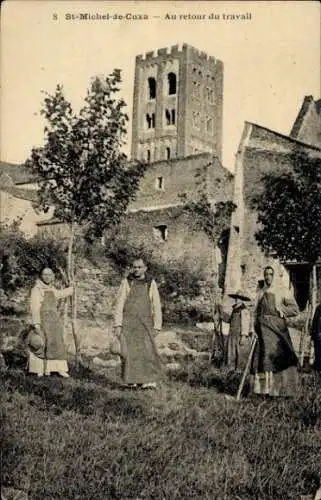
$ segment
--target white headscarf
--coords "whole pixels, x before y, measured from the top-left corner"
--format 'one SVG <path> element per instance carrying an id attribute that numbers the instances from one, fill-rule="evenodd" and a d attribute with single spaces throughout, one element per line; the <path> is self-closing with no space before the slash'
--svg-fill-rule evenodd
<path id="1" fill-rule="evenodd" d="M 288 271 L 280 264 L 276 264 L 275 266 L 271 266 L 274 271 L 274 275 L 273 280 L 271 286 L 264 285 L 262 289 L 258 291 L 258 296 L 256 304 L 263 294 L 267 291 L 275 295 L 275 302 L 276 308 L 283 316 L 282 309 L 282 304 L 284 303 L 284 299 L 294 300 L 294 295 L 293 286 L 291 285 Z"/>

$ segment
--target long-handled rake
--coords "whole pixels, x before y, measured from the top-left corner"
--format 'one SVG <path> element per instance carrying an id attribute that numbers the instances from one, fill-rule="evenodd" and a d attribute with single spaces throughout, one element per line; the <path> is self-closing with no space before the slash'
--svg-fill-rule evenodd
<path id="1" fill-rule="evenodd" d="M 227 399 L 239 402 L 241 398 L 241 396 L 244 386 L 245 381 L 250 368 L 250 367 L 254 352 L 257 342 L 257 337 L 258 336 L 254 335 L 251 345 L 247 361 L 242 376 L 238 389 L 236 397 L 234 396 L 226 395 Z"/>

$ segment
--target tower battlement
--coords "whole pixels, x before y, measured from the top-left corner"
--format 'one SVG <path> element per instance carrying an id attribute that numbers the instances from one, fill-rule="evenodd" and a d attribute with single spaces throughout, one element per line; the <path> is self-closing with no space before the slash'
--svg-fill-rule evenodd
<path id="1" fill-rule="evenodd" d="M 201 63 L 208 62 L 212 65 L 216 64 L 220 65 L 224 64 L 220 60 L 214 57 L 209 55 L 205 52 L 185 43 L 181 45 L 178 44 L 168 47 L 161 48 L 156 50 L 149 51 L 144 54 L 136 55 L 136 63 L 142 61 L 151 61 L 158 58 L 162 58 L 168 56 L 172 56 L 188 55 L 192 58 L 199 61 Z"/>
<path id="2" fill-rule="evenodd" d="M 145 60 L 150 60 L 160 56 L 172 55 L 177 55 L 182 54 L 185 50 L 184 46 L 187 46 L 184 43 L 181 49 L 179 44 L 168 47 L 162 48 L 155 50 L 144 53 L 146 54 L 141 54 L 136 56 L 136 61 Z"/>

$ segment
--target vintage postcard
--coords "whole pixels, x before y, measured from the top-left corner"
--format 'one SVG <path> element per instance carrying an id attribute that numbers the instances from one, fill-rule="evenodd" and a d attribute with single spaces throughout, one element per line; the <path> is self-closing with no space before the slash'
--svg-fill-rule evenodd
<path id="1" fill-rule="evenodd" d="M 7 0 L 1 3 L 0 213 L 0 337 L 1 415 L 0 466 L 1 500 L 89 500 L 196 499 L 238 500 L 321 499 L 320 437 L 321 405 L 321 104 L 320 86 L 321 60 L 320 2 L 316 1 L 207 1 Z"/>

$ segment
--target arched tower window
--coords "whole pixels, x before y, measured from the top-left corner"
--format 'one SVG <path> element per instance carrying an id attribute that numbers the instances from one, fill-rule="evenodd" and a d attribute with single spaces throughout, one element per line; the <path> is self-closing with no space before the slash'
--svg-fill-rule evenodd
<path id="1" fill-rule="evenodd" d="M 168 73 L 168 93 L 169 95 L 173 95 L 176 94 L 176 90 L 177 84 L 176 74 L 172 72 Z"/>
<path id="2" fill-rule="evenodd" d="M 145 119 L 146 117 L 146 128 L 149 129 L 155 128 L 155 113 L 150 114 L 146 114 Z"/>
<path id="3" fill-rule="evenodd" d="M 171 157 L 171 152 L 169 147 L 167 147 L 166 150 L 166 157 L 168 161 Z"/>
<path id="4" fill-rule="evenodd" d="M 148 80 L 148 85 L 149 99 L 155 99 L 156 97 L 156 81 L 154 77 L 149 77 Z"/>
<path id="5" fill-rule="evenodd" d="M 175 109 L 170 109 L 172 110 L 166 109 L 165 111 L 165 115 L 166 125 L 175 125 L 176 120 L 176 116 Z"/>
<path id="6" fill-rule="evenodd" d="M 210 117 L 206 117 L 206 131 L 211 134 L 213 133 L 213 119 Z"/>
<path id="7" fill-rule="evenodd" d="M 146 114 L 146 126 L 149 130 L 151 128 L 152 122 L 151 116 L 148 114 Z"/>
<path id="8" fill-rule="evenodd" d="M 147 162 L 150 163 L 151 159 L 151 152 L 148 148 L 147 153 Z"/>

